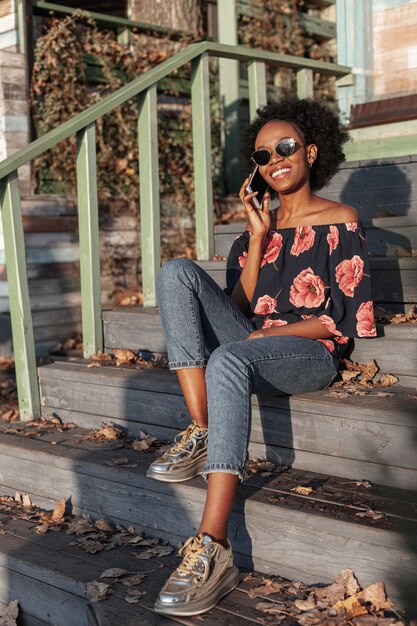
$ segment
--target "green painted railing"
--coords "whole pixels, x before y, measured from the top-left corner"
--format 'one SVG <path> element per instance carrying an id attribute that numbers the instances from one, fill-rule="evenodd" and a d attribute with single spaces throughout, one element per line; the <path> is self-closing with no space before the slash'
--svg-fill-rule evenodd
<path id="1" fill-rule="evenodd" d="M 158 81 L 187 63 L 192 63 L 191 93 L 192 99 L 197 255 L 200 260 L 210 259 L 214 255 L 209 96 L 209 56 L 221 57 L 249 63 L 249 92 L 251 116 L 256 108 L 267 102 L 265 72 L 266 64 L 297 71 L 298 92 L 301 97 L 312 95 L 312 76 L 314 71 L 339 77 L 350 74 L 350 67 L 291 56 L 204 41 L 190 46 L 32 143 L 27 147 L 0 163 L 0 199 L 4 234 L 11 317 L 20 412 L 22 421 L 40 416 L 40 403 L 26 265 L 21 206 L 17 169 L 75 133 L 77 140 L 77 175 L 82 305 L 82 323 L 85 358 L 103 349 L 100 277 L 98 205 L 97 197 L 95 124 L 97 120 L 131 98 L 139 98 L 138 128 L 140 189 L 142 265 L 142 279 L 145 306 L 155 306 L 155 278 L 160 265 L 158 144 L 156 92 Z"/>

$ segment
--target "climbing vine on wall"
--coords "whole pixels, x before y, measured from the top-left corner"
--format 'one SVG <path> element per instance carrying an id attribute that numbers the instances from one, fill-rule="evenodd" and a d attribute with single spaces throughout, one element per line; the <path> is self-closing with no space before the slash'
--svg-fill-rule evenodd
<path id="1" fill-rule="evenodd" d="M 80 11 L 61 20 L 53 17 L 46 33 L 37 41 L 32 82 L 32 108 L 38 134 L 42 135 L 160 63 L 191 42 L 190 37 L 183 36 L 180 40 L 131 31 L 129 47 L 121 45 L 113 31 L 99 30 L 94 21 Z M 171 75 L 158 99 L 158 128 L 161 195 L 168 199 L 181 211 L 192 213 L 193 199 L 193 172 L 190 91 L 190 68 L 186 67 Z M 138 204 L 138 178 L 137 99 L 132 99 L 98 120 L 96 125 L 98 181 L 100 195 L 120 197 L 128 201 L 132 211 L 136 211 Z M 63 190 L 75 194 L 75 138 L 72 137 L 35 161 L 33 170 L 37 191 Z M 215 95 L 215 83 L 213 79 L 212 117 L 213 145 L 212 151 L 214 180 L 217 192 L 221 192 L 220 173 L 221 169 L 220 130 L 218 118 L 218 99 Z M 214 79 L 215 70 L 213 65 L 212 74 Z"/>
<path id="2" fill-rule="evenodd" d="M 241 15 L 238 30 L 240 42 L 244 45 L 282 54 L 288 54 L 323 61 L 335 62 L 335 52 L 331 43 L 323 42 L 318 42 L 301 29 L 299 17 L 305 6 L 304 0 L 251 0 L 251 2 L 245 2 L 249 15 Z M 268 71 L 268 82 L 276 87 L 276 97 L 283 95 L 296 92 L 296 78 L 294 73 L 286 70 L 273 71 L 271 67 Z M 314 79 L 315 94 L 330 102 L 335 100 L 334 78 L 315 74 Z"/>

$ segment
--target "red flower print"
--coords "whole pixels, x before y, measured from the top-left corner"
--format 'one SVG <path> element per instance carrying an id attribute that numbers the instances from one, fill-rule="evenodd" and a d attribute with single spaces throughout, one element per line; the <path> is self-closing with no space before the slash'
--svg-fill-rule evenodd
<path id="1" fill-rule="evenodd" d="M 297 256 L 304 252 L 308 250 L 313 246 L 315 237 L 315 233 L 314 229 L 310 226 L 301 226 L 295 228 L 294 241 L 290 251 L 290 254 Z"/>
<path id="2" fill-rule="evenodd" d="M 239 266 L 242 268 L 246 267 L 245 266 L 247 256 L 247 252 L 245 251 L 244 251 L 242 256 L 239 256 L 238 258 Z"/>
<path id="3" fill-rule="evenodd" d="M 320 315 L 318 318 L 328 331 L 332 333 L 333 335 L 342 336 L 341 332 L 336 329 L 336 325 L 334 321 L 330 316 L 324 315 Z"/>
<path id="4" fill-rule="evenodd" d="M 356 317 L 357 321 L 356 329 L 359 337 L 373 337 L 377 335 L 374 316 L 373 305 L 372 301 L 366 301 L 361 304 L 358 309 L 356 313 Z"/>
<path id="5" fill-rule="evenodd" d="M 339 232 L 337 227 L 333 225 L 331 225 L 329 234 L 327 236 L 327 241 L 329 244 L 329 254 L 330 256 L 334 249 L 335 250 L 339 242 Z"/>
<path id="6" fill-rule="evenodd" d="M 262 267 L 267 263 L 272 263 L 278 258 L 282 245 L 282 234 L 274 232 L 271 236 L 270 234 L 265 241 L 266 245 L 263 255 L 261 266 Z"/>
<path id="7" fill-rule="evenodd" d="M 348 231 L 356 232 L 354 231 L 356 231 L 358 227 L 358 223 L 356 222 L 349 222 L 351 223 L 346 223 L 346 227 Z"/>
<path id="8" fill-rule="evenodd" d="M 266 328 L 277 327 L 282 326 L 288 324 L 288 322 L 284 320 L 276 319 L 265 318 L 262 328 Z"/>
<path id="9" fill-rule="evenodd" d="M 318 339 L 318 341 L 322 342 L 327 348 L 330 352 L 333 352 L 335 350 L 335 346 L 333 341 L 329 339 Z"/>
<path id="10" fill-rule="evenodd" d="M 290 290 L 290 294 L 289 299 L 291 303 L 297 307 L 316 308 L 324 301 L 324 296 L 325 284 L 319 276 L 314 274 L 312 269 L 308 267 L 296 276 Z"/>
<path id="11" fill-rule="evenodd" d="M 275 312 L 275 308 L 277 304 L 277 299 L 273 298 L 268 295 L 265 295 L 259 298 L 258 299 L 254 311 L 255 314 L 263 315 L 267 315 Z"/>
<path id="12" fill-rule="evenodd" d="M 347 259 L 341 262 L 336 268 L 335 274 L 337 283 L 339 284 L 339 287 L 346 296 L 353 297 L 355 289 L 362 279 L 363 275 L 364 262 L 358 255 L 354 255 L 351 259 Z"/>

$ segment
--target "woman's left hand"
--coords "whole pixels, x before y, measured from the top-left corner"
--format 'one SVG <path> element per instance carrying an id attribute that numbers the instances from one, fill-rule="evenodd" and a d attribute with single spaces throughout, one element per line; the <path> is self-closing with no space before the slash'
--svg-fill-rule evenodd
<path id="1" fill-rule="evenodd" d="M 268 336 L 269 333 L 265 332 L 265 330 L 270 330 L 268 329 L 260 329 L 254 331 L 248 335 L 247 339 L 256 339 Z"/>

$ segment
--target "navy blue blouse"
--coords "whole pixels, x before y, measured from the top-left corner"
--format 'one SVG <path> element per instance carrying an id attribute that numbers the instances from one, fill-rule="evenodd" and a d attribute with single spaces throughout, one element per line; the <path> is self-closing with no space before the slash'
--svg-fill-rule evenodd
<path id="1" fill-rule="evenodd" d="M 366 239 L 360 222 L 326 225 L 303 226 L 270 230 L 266 237 L 258 280 L 250 306 L 252 318 L 257 329 L 283 325 L 316 316 L 333 335 L 332 339 L 319 339 L 337 357 L 342 355 L 350 338 L 376 336 Z M 226 274 L 227 292 L 231 293 L 245 265 L 249 243 L 250 233 L 246 230 L 234 241 L 228 257 Z"/>

